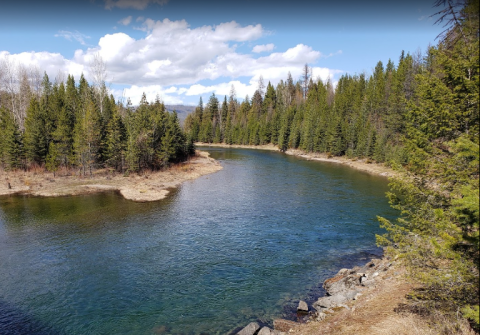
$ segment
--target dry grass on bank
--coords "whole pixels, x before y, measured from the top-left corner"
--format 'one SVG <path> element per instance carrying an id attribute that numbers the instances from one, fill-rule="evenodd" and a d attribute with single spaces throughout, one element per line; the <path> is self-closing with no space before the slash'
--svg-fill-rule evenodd
<path id="1" fill-rule="evenodd" d="M 205 152 L 198 151 L 196 156 L 183 163 L 177 164 L 163 171 L 143 171 L 139 173 L 121 174 L 109 169 L 99 169 L 85 175 L 78 170 L 60 170 L 54 177 L 53 173 L 47 172 L 41 167 L 34 167 L 28 171 L 19 170 L 15 171 L 0 171 L 0 195 L 19 194 L 25 194 L 48 197 L 87 194 L 104 191 L 118 191 L 127 199 L 140 202 L 161 200 L 166 197 L 170 189 L 178 186 L 185 181 L 195 179 L 203 175 L 215 172 L 221 169 L 221 165 Z"/>
<path id="2" fill-rule="evenodd" d="M 343 308 L 330 315 L 324 321 L 315 321 L 305 324 L 294 330 L 292 334 L 311 335 L 349 335 L 353 334 L 384 335 L 476 335 L 465 319 L 449 320 L 437 312 L 427 316 L 422 316 L 406 312 L 401 312 L 399 307 L 408 302 L 406 296 L 417 286 L 405 279 L 405 269 L 400 268 L 395 270 L 397 274 L 388 279 L 381 280 L 374 288 L 367 288 L 358 299 L 348 304 L 350 310 Z"/>

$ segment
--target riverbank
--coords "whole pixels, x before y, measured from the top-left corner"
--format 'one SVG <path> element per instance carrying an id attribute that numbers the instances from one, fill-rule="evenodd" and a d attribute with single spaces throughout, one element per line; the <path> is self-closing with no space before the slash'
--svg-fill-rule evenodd
<path id="1" fill-rule="evenodd" d="M 307 152 L 296 149 L 288 149 L 285 154 L 294 156 L 309 160 L 321 161 L 329 163 L 346 165 L 352 168 L 368 173 L 385 177 L 391 177 L 398 176 L 400 173 L 386 166 L 385 164 L 375 163 L 367 159 L 351 159 L 344 156 L 336 157 L 330 157 L 324 153 L 317 153 Z M 213 143 L 208 143 L 196 142 L 196 146 L 229 148 L 235 148 L 252 149 L 272 151 L 280 151 L 278 147 L 272 144 L 253 146 L 255 145 L 233 145 Z"/>
<path id="2" fill-rule="evenodd" d="M 92 176 L 70 175 L 58 175 L 54 178 L 52 173 L 40 171 L 36 172 L 15 171 L 11 172 L 0 171 L 0 195 L 24 194 L 38 196 L 50 197 L 88 194 L 105 191 L 117 191 L 126 199 L 139 202 L 155 201 L 163 199 L 168 195 L 170 189 L 178 187 L 181 183 L 221 170 L 221 165 L 209 156 L 208 152 L 197 151 L 196 155 L 184 163 L 178 164 L 165 171 L 150 172 L 143 174 L 134 174 L 124 175 L 103 170 L 95 171 Z"/>
<path id="3" fill-rule="evenodd" d="M 467 321 L 459 319 L 455 325 L 434 312 L 428 317 L 422 316 L 409 312 L 407 308 L 401 308 L 408 303 L 407 295 L 419 286 L 407 278 L 405 267 L 398 261 L 384 257 L 380 259 L 373 259 L 361 267 L 355 267 L 351 269 L 342 269 L 334 276 L 325 280 L 323 286 L 327 295 L 318 299 L 310 306 L 301 300 L 298 304 L 298 312 L 297 316 L 302 322 L 280 319 L 273 320 L 273 329 L 261 326 L 255 322 L 251 323 L 236 334 L 243 335 L 285 335 L 289 334 L 308 335 L 342 335 L 359 334 L 382 335 L 390 334 L 401 335 L 413 335 L 456 334 L 475 335 Z"/>

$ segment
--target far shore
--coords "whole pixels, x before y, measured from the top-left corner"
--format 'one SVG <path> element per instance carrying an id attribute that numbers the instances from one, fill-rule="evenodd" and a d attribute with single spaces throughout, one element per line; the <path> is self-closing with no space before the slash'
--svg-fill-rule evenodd
<path id="1" fill-rule="evenodd" d="M 178 187 L 181 183 L 221 170 L 222 166 L 215 160 L 209 157 L 208 152 L 197 151 L 197 155 L 185 162 L 176 165 L 164 171 L 140 173 L 133 173 L 126 175 L 100 170 L 94 171 L 93 176 L 64 175 L 58 174 L 55 178 L 51 172 L 37 171 L 0 171 L 0 195 L 20 194 L 49 197 L 90 194 L 107 191 L 117 191 L 126 199 L 139 202 L 157 201 L 165 198 L 168 194 L 170 189 Z"/>
<path id="2" fill-rule="evenodd" d="M 329 157 L 324 153 L 319 153 L 307 152 L 297 149 L 288 149 L 285 154 L 294 156 L 310 160 L 320 161 L 345 165 L 355 169 L 379 176 L 388 177 L 398 176 L 400 173 L 384 165 L 385 164 L 371 162 L 366 159 L 351 159 L 344 156 L 335 157 Z M 195 146 L 208 147 L 236 148 L 252 149 L 274 151 L 280 151 L 278 147 L 272 144 L 262 145 L 234 145 L 214 143 L 208 143 L 196 142 Z"/>

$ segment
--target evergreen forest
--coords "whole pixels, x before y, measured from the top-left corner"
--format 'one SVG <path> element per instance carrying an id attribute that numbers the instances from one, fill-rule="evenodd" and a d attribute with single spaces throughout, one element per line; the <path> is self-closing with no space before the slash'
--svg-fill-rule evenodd
<path id="1" fill-rule="evenodd" d="M 247 96 L 240 104 L 237 100 L 234 86 L 221 102 L 213 93 L 204 107 L 201 99 L 197 109 L 185 119 L 185 129 L 190 139 L 201 142 L 250 145 L 275 144 L 281 150 L 298 149 L 308 152 L 324 153 L 330 156 L 341 156 L 385 164 L 403 172 L 402 176 L 391 180 L 389 196 L 391 206 L 399 210 L 400 218 L 395 222 L 379 217 L 380 224 L 388 233 L 377 237 L 378 244 L 385 247 L 387 255 L 405 260 L 410 275 L 423 286 L 411 294 L 407 310 L 434 318 L 438 314 L 452 321 L 460 314 L 469 319 L 478 333 L 479 329 L 479 2 L 475 0 L 463 2 L 440 0 L 435 3 L 439 10 L 436 21 L 445 27 L 436 46 L 429 46 L 425 53 L 401 53 L 397 62 L 377 63 L 372 74 L 342 75 L 335 87 L 330 80 L 324 81 L 312 77 L 310 68 L 306 63 L 300 80 L 294 81 L 291 75 L 275 87 L 268 83 L 266 88 L 261 77 L 257 89 L 251 98 Z M 456 331 L 443 321 L 445 335 Z"/>
<path id="2" fill-rule="evenodd" d="M 73 76 L 68 76 L 66 81 L 57 80 L 52 84 L 46 72 L 41 80 L 38 71 L 31 73 L 23 67 L 16 71 L 14 65 L 5 61 L 3 65 L 3 89 L 0 94 L 0 163 L 5 170 L 28 169 L 34 167 L 43 167 L 54 173 L 60 168 L 77 169 L 82 175 L 91 174 L 94 169 L 107 168 L 120 172 L 162 169 L 172 163 L 183 161 L 194 152 L 193 144 L 187 141 L 175 112 L 169 113 L 158 97 L 154 102 L 149 103 L 144 93 L 138 107 L 133 108 L 128 99 L 126 104 L 115 102 L 113 95 L 109 95 L 104 82 L 90 85 L 82 74 L 77 86 Z"/>

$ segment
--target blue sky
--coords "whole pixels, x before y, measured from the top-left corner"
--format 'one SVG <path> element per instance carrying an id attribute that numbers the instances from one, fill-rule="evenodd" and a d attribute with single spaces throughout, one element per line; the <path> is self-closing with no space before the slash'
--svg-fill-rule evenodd
<path id="1" fill-rule="evenodd" d="M 254 93 L 260 76 L 275 85 L 290 72 L 295 80 L 299 78 L 303 65 L 307 62 L 313 69 L 313 77 L 325 80 L 330 77 L 335 83 L 342 74 L 371 73 L 378 61 L 385 63 L 391 58 L 396 64 L 402 50 L 415 54 L 420 49 L 423 53 L 429 44 L 436 44 L 435 39 L 442 29 L 431 16 L 440 9 L 434 7 L 434 1 L 346 1 L 332 2 L 307 0 L 281 1 L 248 0 L 239 2 L 179 0 L 94 0 L 55 1 L 19 1 L 2 4 L 0 14 L 0 59 L 46 71 L 52 80 L 60 73 L 71 73 L 78 79 L 82 72 L 90 80 L 91 63 L 94 55 L 100 55 L 106 65 L 109 88 L 116 97 L 129 96 L 135 105 L 144 91 L 150 101 L 158 94 L 166 104 L 197 104 L 201 95 L 205 102 L 212 93 L 220 96 L 228 95 L 233 84 L 239 99 Z"/>

